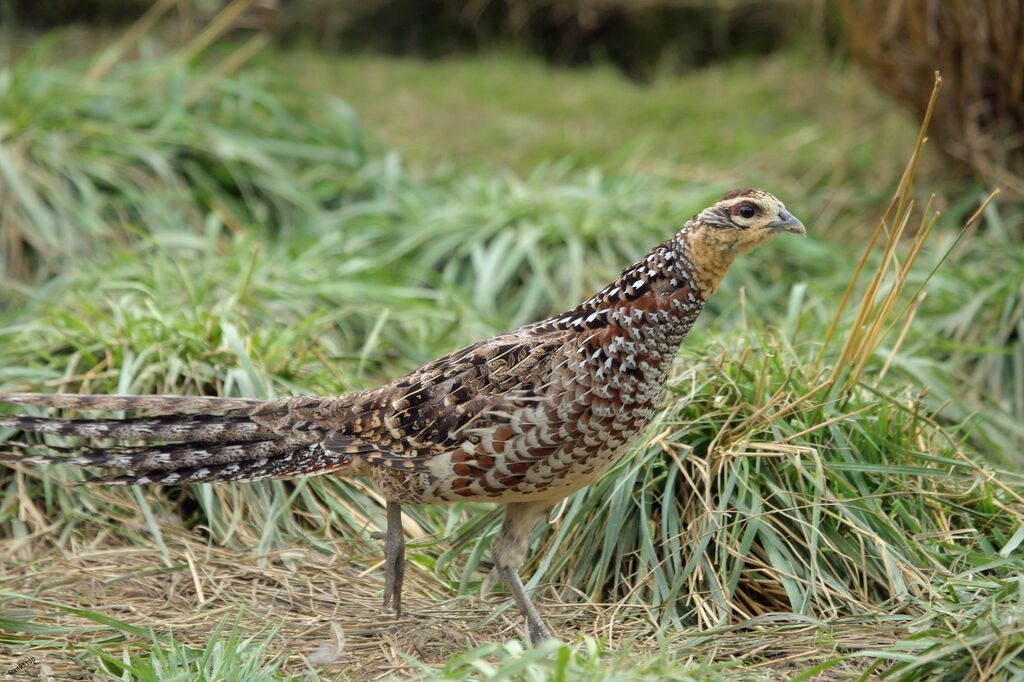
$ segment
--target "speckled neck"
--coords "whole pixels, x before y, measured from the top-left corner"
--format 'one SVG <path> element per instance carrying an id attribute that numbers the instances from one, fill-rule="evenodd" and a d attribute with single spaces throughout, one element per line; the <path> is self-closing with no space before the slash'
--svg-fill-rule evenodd
<path id="1" fill-rule="evenodd" d="M 681 260 L 689 264 L 689 274 L 704 300 L 708 299 L 717 289 L 736 256 L 737 252 L 723 243 L 723 237 L 717 230 L 701 224 L 690 224 L 677 235 L 676 247 L 681 253 Z"/>

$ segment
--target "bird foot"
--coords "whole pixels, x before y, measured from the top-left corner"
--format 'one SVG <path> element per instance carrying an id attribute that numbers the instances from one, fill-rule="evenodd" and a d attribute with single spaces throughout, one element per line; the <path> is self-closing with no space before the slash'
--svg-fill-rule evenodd
<path id="1" fill-rule="evenodd" d="M 543 620 L 526 591 L 515 568 L 498 566 L 498 572 L 512 593 L 513 598 L 526 620 L 529 637 L 532 645 L 537 646 L 546 641 L 555 638 Z"/>
<path id="2" fill-rule="evenodd" d="M 549 628 L 542 621 L 532 622 L 528 621 L 527 626 L 531 644 L 535 647 L 540 645 L 546 641 L 558 639 L 551 633 Z"/>

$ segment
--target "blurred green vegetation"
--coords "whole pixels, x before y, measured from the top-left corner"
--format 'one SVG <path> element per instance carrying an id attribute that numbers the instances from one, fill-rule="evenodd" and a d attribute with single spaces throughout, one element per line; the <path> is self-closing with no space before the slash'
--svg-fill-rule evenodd
<path id="1" fill-rule="evenodd" d="M 876 86 L 920 117 L 929 99 L 931 75 L 937 70 L 945 74 L 947 94 L 935 112 L 931 133 L 944 152 L 949 168 L 1005 188 L 1004 201 L 1024 198 L 1024 109 L 1023 52 L 1017 48 L 1024 38 L 1024 15 L 1016 3 L 999 0 L 954 3 L 941 0 L 906 0 L 895 5 L 885 0 L 395 0 L 12 0 L 0 6 L 0 29 L 17 36 L 23 30 L 80 24 L 107 30 L 140 18 L 152 28 L 160 17 L 175 16 L 177 38 L 195 35 L 208 21 L 229 16 L 234 37 L 256 30 L 282 46 L 314 46 L 319 50 L 440 58 L 507 50 L 538 56 L 551 66 L 608 65 L 642 83 L 710 65 L 807 48 L 855 59 L 871 77 Z"/>
<path id="2" fill-rule="evenodd" d="M 666 75 L 645 86 L 633 83 L 609 66 L 572 70 L 550 69 L 539 62 L 511 54 L 493 54 L 471 59 L 446 59 L 428 63 L 379 57 L 333 56 L 302 50 L 275 56 L 275 60 L 313 90 L 342 97 L 357 110 L 370 129 L 415 162 L 506 165 L 523 174 L 542 163 L 563 160 L 574 166 L 663 175 L 678 181 L 782 182 L 787 190 L 811 191 L 852 181 L 875 202 L 883 201 L 912 145 L 914 122 L 898 113 L 858 75 L 817 60 L 814 53 L 797 51 L 760 59 L 738 60 L 681 76 Z"/>
<path id="3" fill-rule="evenodd" d="M 229 43 L 196 61 L 156 44 L 92 79 L 87 61 L 65 61 L 55 46 L 42 45 L 0 71 L 0 211 L 5 287 L 0 313 L 0 389 L 107 392 L 213 393 L 262 397 L 292 393 L 334 393 L 372 385 L 482 336 L 567 308 L 608 280 L 728 188 L 755 184 L 777 192 L 810 228 L 810 239 L 782 241 L 738 263 L 684 347 L 665 409 L 643 443 L 601 482 L 569 499 L 550 532 L 535 535 L 529 573 L 568 602 L 585 598 L 644 609 L 626 618 L 640 637 L 753 622 L 780 611 L 827 621 L 844 616 L 900 620 L 901 634 L 889 650 L 871 653 L 825 650 L 813 665 L 843 665 L 869 656 L 900 680 L 1019 675 L 1024 640 L 1019 599 L 1024 512 L 1020 449 L 1024 436 L 1024 248 L 1010 237 L 1016 207 L 989 207 L 982 229 L 955 244 L 958 225 L 980 199 L 926 166 L 924 185 L 958 193 L 905 286 L 913 295 L 941 262 L 912 321 L 869 350 L 865 377 L 791 410 L 840 361 L 837 343 L 823 349 L 824 334 L 914 143 L 915 124 L 876 96 L 857 74 L 799 51 L 721 65 L 639 86 L 606 67 L 568 73 L 506 53 L 436 62 L 267 50 L 239 73 L 227 68 L 239 47 Z M 297 543 L 331 555 L 337 538 L 363 540 L 381 508 L 362 486 L 328 479 L 146 493 L 157 519 L 207 528 L 216 543 L 256 538 L 260 555 Z M 53 485 L 80 477 L 75 471 L 27 469 L 0 474 L 0 534 L 19 547 L 57 548 L 94 532 L 96 519 L 133 519 L 141 500 L 129 492 Z M 496 529 L 496 514 L 469 505 L 409 510 L 425 534 L 409 551 L 445 592 L 474 594 L 486 574 L 485 548 Z M 512 645 L 469 651 L 439 669 L 423 662 L 424 676 L 465 680 L 487 665 L 547 678 L 611 664 L 610 680 L 623 668 L 620 642 L 609 652 L 589 642 L 523 653 Z M 189 650 L 136 641 L 135 666 L 188 664 Z M 675 648 L 639 667 L 652 678 L 696 674 Z M 232 659 L 212 643 L 208 653 L 233 671 L 254 665 L 251 655 Z M 42 500 L 47 522 L 27 512 L 25 498 Z M 4 629 L 30 640 L 32 631 L 13 619 Z M 851 309 L 840 318 L 843 334 L 853 325 Z"/>

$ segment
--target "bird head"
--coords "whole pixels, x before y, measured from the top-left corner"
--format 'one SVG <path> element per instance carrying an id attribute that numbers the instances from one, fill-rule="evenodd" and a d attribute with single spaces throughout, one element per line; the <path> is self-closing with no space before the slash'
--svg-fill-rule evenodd
<path id="1" fill-rule="evenodd" d="M 788 211 L 780 200 L 770 193 L 757 189 L 737 189 L 727 193 L 717 202 L 702 211 L 689 221 L 681 234 L 688 241 L 690 254 L 706 294 L 713 293 L 725 272 L 737 254 L 746 253 L 783 233 L 807 235 L 803 224 Z"/>
<path id="2" fill-rule="evenodd" d="M 806 235 L 806 231 L 801 221 L 788 212 L 783 203 L 772 194 L 758 189 L 739 189 L 728 192 L 718 202 L 699 213 L 693 222 L 697 232 L 703 232 L 703 240 L 710 246 L 733 252 L 745 253 L 784 232 Z"/>

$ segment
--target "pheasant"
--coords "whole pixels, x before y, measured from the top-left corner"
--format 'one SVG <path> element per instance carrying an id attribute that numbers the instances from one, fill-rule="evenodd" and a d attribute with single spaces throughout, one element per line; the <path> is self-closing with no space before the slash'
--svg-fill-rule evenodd
<path id="1" fill-rule="evenodd" d="M 10 444 L 0 461 L 65 464 L 122 469 L 129 472 L 92 480 L 104 484 L 184 484 L 330 474 L 367 477 L 386 500 L 384 607 L 401 616 L 405 550 L 400 515 L 402 504 L 488 501 L 506 505 L 503 524 L 491 547 L 492 561 L 526 620 L 530 640 L 535 644 L 552 637 L 519 578 L 531 531 L 553 505 L 608 471 L 649 423 L 660 402 L 676 351 L 738 253 L 745 253 L 783 232 L 805 234 L 804 227 L 775 196 L 757 189 L 733 190 L 685 223 L 682 229 L 590 298 L 569 311 L 465 347 L 379 388 L 332 397 L 289 397 L 268 401 L 228 398 L 172 396 L 100 396 L 0 392 L 0 403 L 80 410 L 131 411 L 145 414 L 121 419 L 77 419 L 0 415 L 0 429 L 72 437 L 149 443 L 117 446 L 97 445 L 63 449 L 55 446 Z M 35 454 L 43 447 L 65 454 Z"/>

